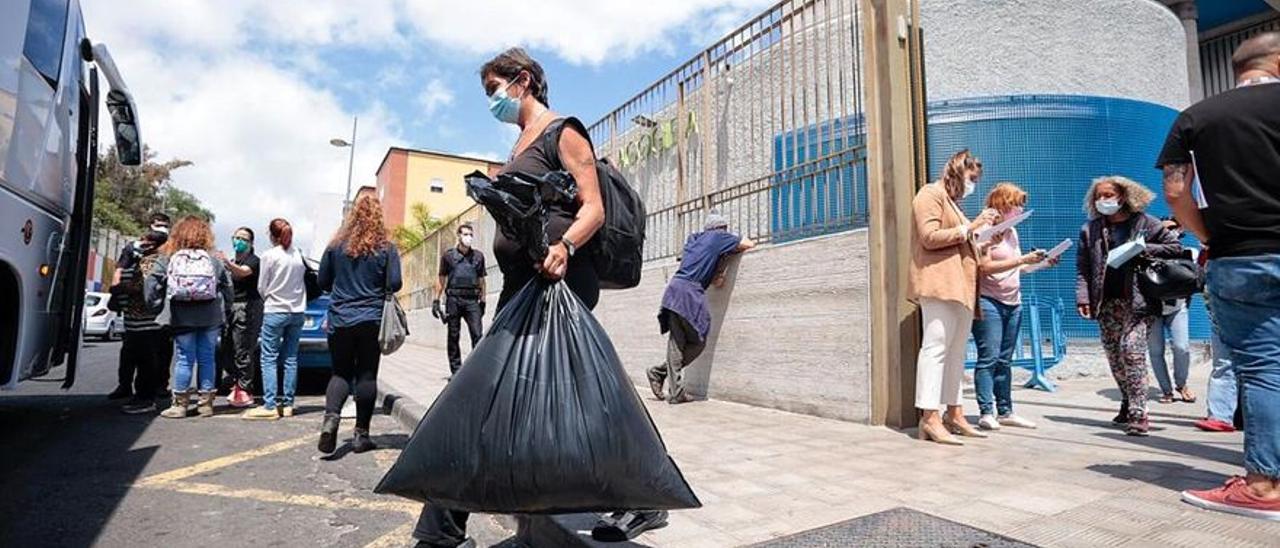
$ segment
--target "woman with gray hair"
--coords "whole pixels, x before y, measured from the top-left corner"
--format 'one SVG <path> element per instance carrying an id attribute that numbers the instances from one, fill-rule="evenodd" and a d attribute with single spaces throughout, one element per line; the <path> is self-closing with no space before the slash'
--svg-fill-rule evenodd
<path id="1" fill-rule="evenodd" d="M 1144 436 L 1150 432 L 1147 411 L 1147 371 L 1148 333 L 1160 311 L 1160 302 L 1147 303 L 1137 286 L 1136 266 L 1140 262 L 1131 258 L 1122 262 L 1108 260 L 1110 251 L 1141 237 L 1145 243 L 1144 255 L 1169 259 L 1178 256 L 1182 249 L 1175 234 L 1165 228 L 1159 219 L 1145 212 L 1155 196 L 1139 183 L 1118 175 L 1096 179 L 1087 193 L 1084 208 L 1091 219 L 1082 227 L 1077 255 L 1076 308 L 1082 317 L 1098 321 L 1103 345 L 1111 371 L 1122 396 L 1120 412 L 1112 422 L 1125 427 L 1127 435 Z"/>

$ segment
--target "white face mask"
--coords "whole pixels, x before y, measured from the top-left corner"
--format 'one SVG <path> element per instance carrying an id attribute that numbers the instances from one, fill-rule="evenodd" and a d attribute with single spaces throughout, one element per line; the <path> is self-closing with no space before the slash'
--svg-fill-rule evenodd
<path id="1" fill-rule="evenodd" d="M 1121 208 L 1119 201 L 1115 199 L 1100 199 L 1096 201 L 1095 206 L 1097 210 L 1101 215 L 1108 216 L 1113 215 L 1118 212 Z"/>
<path id="2" fill-rule="evenodd" d="M 976 188 L 976 183 L 971 179 L 966 179 L 964 183 L 964 189 L 962 198 L 966 198 L 974 192 Z"/>
<path id="3" fill-rule="evenodd" d="M 460 237 L 460 241 L 463 245 L 467 247 L 471 247 L 474 240 L 474 235 L 464 235 Z"/>

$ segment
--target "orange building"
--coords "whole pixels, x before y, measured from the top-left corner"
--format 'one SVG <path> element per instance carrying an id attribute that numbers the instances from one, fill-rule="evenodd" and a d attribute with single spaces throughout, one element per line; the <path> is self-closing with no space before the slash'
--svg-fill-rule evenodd
<path id="1" fill-rule="evenodd" d="M 388 151 L 378 169 L 376 179 L 377 194 L 382 202 L 388 227 L 393 229 L 408 222 L 414 203 L 424 203 L 432 216 L 447 221 L 475 204 L 467 195 L 463 176 L 478 170 L 494 177 L 503 164 L 486 159 L 433 151 L 393 147 Z"/>

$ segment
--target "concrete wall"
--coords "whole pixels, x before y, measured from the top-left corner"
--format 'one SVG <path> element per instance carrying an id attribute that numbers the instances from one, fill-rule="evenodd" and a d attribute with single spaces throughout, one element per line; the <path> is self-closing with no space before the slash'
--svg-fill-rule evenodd
<path id="1" fill-rule="evenodd" d="M 867 232 L 855 231 L 775 246 L 767 246 L 733 259 L 724 288 L 708 290 L 714 319 L 708 348 L 687 371 L 693 393 L 708 397 L 845 420 L 865 421 L 869 414 L 868 390 L 869 366 L 867 291 Z M 646 387 L 645 370 L 665 360 L 666 338 L 660 334 L 656 317 L 667 282 L 678 266 L 673 259 L 649 264 L 639 287 L 622 291 L 603 291 L 595 314 L 609 334 L 635 384 Z M 446 329 L 424 309 L 409 312 L 412 343 L 444 348 Z M 489 273 L 490 302 L 495 304 L 502 274 L 495 269 Z M 423 364 L 446 375 L 446 364 Z M 486 328 L 494 313 L 491 307 L 486 316 Z M 464 329 L 462 348 L 469 348 Z"/>

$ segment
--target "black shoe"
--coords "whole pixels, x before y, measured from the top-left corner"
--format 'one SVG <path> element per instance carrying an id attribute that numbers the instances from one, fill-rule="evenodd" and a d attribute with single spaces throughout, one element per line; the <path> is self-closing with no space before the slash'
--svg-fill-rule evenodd
<path id="1" fill-rule="evenodd" d="M 597 541 L 604 542 L 623 542 L 631 540 L 649 530 L 665 527 L 668 522 L 668 511 L 629 511 L 627 512 L 615 512 L 599 520 L 592 531 L 592 538 Z"/>
<path id="2" fill-rule="evenodd" d="M 377 447 L 371 439 L 367 430 L 365 429 L 356 428 L 352 442 L 353 450 L 356 453 L 362 453 L 376 449 Z"/>
<path id="3" fill-rule="evenodd" d="M 645 372 L 652 392 L 658 400 L 664 399 L 663 390 L 665 379 L 657 374 L 652 370 Z"/>
<path id="4" fill-rule="evenodd" d="M 135 415 L 155 413 L 158 409 L 155 403 L 154 399 L 146 399 L 134 398 L 122 406 L 122 412 L 126 414 Z"/>
<path id="5" fill-rule="evenodd" d="M 1121 406 L 1118 415 L 1112 419 L 1112 424 L 1118 426 L 1125 426 L 1129 424 L 1129 405 L 1125 401 Z"/>
<path id="6" fill-rule="evenodd" d="M 130 398 L 133 396 L 132 389 L 126 386 L 118 386 L 116 389 L 107 395 L 108 400 L 112 401 Z"/>
<path id="7" fill-rule="evenodd" d="M 171 392 L 167 387 L 162 386 L 162 387 L 156 389 L 155 393 L 155 397 L 160 398 L 167 399 L 171 397 Z"/>
<path id="8" fill-rule="evenodd" d="M 337 415 L 326 414 L 323 419 L 320 437 L 318 445 L 318 451 L 326 455 L 332 455 L 336 449 L 337 437 L 340 421 L 340 417 Z"/>

